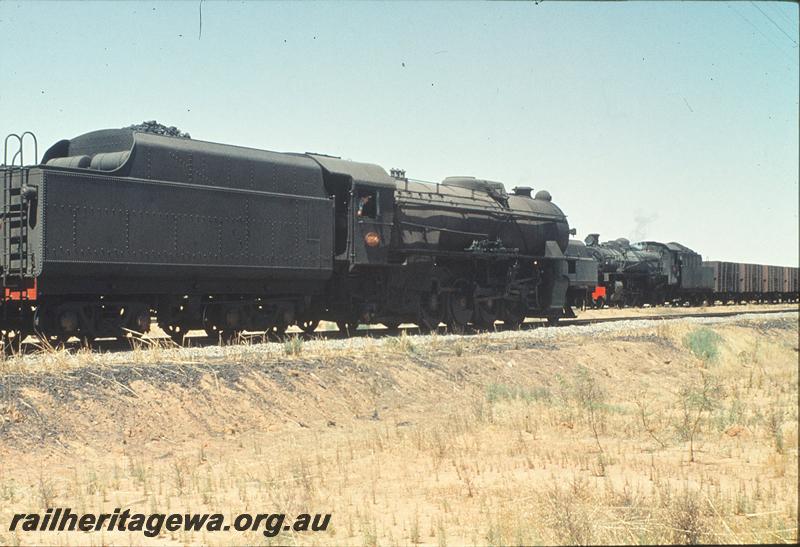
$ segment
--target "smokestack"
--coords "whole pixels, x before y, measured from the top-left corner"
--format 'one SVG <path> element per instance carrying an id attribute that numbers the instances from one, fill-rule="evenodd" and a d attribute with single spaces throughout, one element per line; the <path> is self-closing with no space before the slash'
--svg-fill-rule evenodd
<path id="1" fill-rule="evenodd" d="M 405 170 L 394 168 L 393 167 L 390 171 L 390 175 L 394 178 L 398 180 L 407 181 L 407 179 L 405 175 Z"/>
<path id="2" fill-rule="evenodd" d="M 521 196 L 531 198 L 532 196 L 532 192 L 533 188 L 529 187 L 514 187 L 512 190 L 513 194 L 517 196 Z"/>

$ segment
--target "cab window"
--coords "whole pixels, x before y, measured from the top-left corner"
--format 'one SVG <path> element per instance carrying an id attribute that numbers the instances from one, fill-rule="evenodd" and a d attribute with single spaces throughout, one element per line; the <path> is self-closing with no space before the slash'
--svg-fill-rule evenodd
<path id="1" fill-rule="evenodd" d="M 378 210 L 377 209 L 377 191 L 361 189 L 357 191 L 356 208 L 356 216 L 360 218 L 376 218 Z"/>

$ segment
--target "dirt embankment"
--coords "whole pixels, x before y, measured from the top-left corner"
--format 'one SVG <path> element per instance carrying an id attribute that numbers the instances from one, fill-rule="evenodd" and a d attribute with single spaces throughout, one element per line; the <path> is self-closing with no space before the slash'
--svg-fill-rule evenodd
<path id="1" fill-rule="evenodd" d="M 620 323 L 466 336 L 403 336 L 395 338 L 312 341 L 196 349 L 154 349 L 112 354 L 54 352 L 11 360 L 0 366 L 0 524 L 12 513 L 59 505 L 98 511 L 128 506 L 145 511 L 246 511 L 333 512 L 333 529 L 323 534 L 276 538 L 279 543 L 512 543 L 780 541 L 797 537 L 797 313 L 775 316 Z M 179 532 L 156 538 L 159 543 L 262 543 L 267 539 L 255 533 L 208 534 Z M 0 542 L 86 544 L 86 534 L 0 533 Z M 104 535 L 104 543 L 148 543 L 145 537 Z"/>

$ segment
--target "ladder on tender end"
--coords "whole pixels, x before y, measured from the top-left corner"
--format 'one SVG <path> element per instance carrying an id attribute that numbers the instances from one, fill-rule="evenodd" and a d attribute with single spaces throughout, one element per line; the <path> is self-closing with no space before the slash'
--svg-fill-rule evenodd
<path id="1" fill-rule="evenodd" d="M 28 264 L 28 243 L 29 213 L 24 190 L 28 184 L 30 169 L 24 162 L 24 147 L 26 135 L 33 140 L 34 156 L 34 164 L 38 163 L 38 144 L 35 136 L 30 130 L 19 135 L 12 133 L 5 138 L 4 144 L 3 163 L 0 167 L 2 175 L 2 205 L 0 221 L 2 248 L 2 285 L 8 289 L 9 284 L 20 284 L 27 272 Z M 16 143 L 18 147 L 8 163 L 9 149 L 9 142 Z"/>

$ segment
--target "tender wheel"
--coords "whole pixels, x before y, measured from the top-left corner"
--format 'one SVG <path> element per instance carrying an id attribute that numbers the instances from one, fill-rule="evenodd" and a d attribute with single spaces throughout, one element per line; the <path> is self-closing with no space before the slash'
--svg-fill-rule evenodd
<path id="1" fill-rule="evenodd" d="M 231 343 L 237 341 L 246 326 L 244 319 L 243 309 L 239 306 L 234 305 L 210 304 L 204 308 L 202 320 L 203 328 L 208 336 L 215 340 L 219 340 L 224 343 Z"/>
<path id="2" fill-rule="evenodd" d="M 554 315 L 547 317 L 547 324 L 550 326 L 557 326 L 559 322 L 560 318 L 560 316 Z"/>
<path id="3" fill-rule="evenodd" d="M 449 296 L 447 310 L 447 325 L 450 332 L 459 334 L 465 332 L 468 324 L 472 317 L 475 311 L 470 288 L 468 282 L 462 279 L 453 284 L 455 289 Z"/>
<path id="4" fill-rule="evenodd" d="M 151 323 L 151 319 L 150 310 L 146 308 L 142 308 L 136 312 L 132 319 L 133 325 L 133 330 L 140 335 L 145 334 L 150 331 Z"/>
<path id="5" fill-rule="evenodd" d="M 388 322 L 384 322 L 383 324 L 386 328 L 389 333 L 396 333 L 400 330 L 399 329 L 400 322 L 390 321 Z"/>
<path id="6" fill-rule="evenodd" d="M 522 302 L 514 301 L 515 302 L 506 301 L 502 306 L 500 316 L 503 321 L 506 328 L 511 329 L 518 329 L 522 324 L 526 316 L 526 310 L 524 305 Z"/>
<path id="7" fill-rule="evenodd" d="M 303 320 L 298 322 L 298 326 L 303 332 L 307 334 L 311 334 L 315 331 L 318 326 L 320 321 L 317 319 L 311 319 L 309 320 Z"/>

